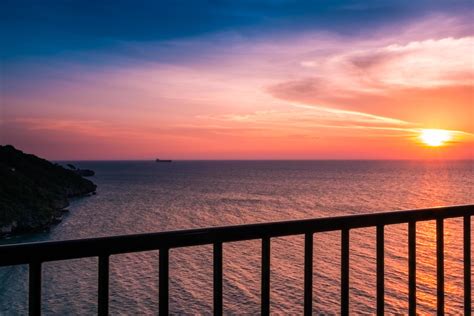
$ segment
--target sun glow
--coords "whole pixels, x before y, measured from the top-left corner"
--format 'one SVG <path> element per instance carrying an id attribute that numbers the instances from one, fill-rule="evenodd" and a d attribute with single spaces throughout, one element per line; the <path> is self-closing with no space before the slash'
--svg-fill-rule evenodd
<path id="1" fill-rule="evenodd" d="M 420 138 L 423 143 L 429 146 L 431 146 L 435 147 L 440 146 L 444 144 L 452 139 L 452 132 L 448 131 L 449 130 L 431 129 L 423 129 L 420 133 Z"/>

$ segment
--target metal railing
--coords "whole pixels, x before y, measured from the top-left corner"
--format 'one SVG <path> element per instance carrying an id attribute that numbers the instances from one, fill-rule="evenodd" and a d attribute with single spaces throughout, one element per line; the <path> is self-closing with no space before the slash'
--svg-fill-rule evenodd
<path id="1" fill-rule="evenodd" d="M 446 207 L 356 215 L 277 222 L 197 229 L 75 240 L 31 243 L 0 246 L 0 266 L 29 264 L 29 315 L 37 315 L 41 314 L 41 266 L 43 262 L 90 257 L 98 257 L 98 315 L 107 315 L 109 304 L 109 255 L 155 250 L 159 250 L 159 314 L 164 315 L 169 313 L 169 250 L 175 248 L 213 244 L 213 306 L 215 316 L 223 313 L 222 279 L 223 275 L 222 266 L 223 260 L 222 243 L 258 239 L 262 240 L 261 271 L 261 315 L 270 315 L 270 262 L 271 238 L 294 235 L 304 235 L 304 315 L 312 315 L 313 289 L 313 234 L 331 231 L 341 231 L 341 294 L 340 311 L 342 315 L 349 315 L 349 246 L 351 229 L 372 227 L 376 227 L 376 277 L 377 315 L 384 315 L 384 227 L 387 225 L 408 223 L 408 250 L 409 315 L 416 315 L 416 223 L 420 221 L 436 220 L 437 290 L 437 310 L 439 315 L 444 314 L 444 219 L 459 217 L 463 218 L 464 304 L 464 315 L 472 315 L 471 296 L 471 218 L 474 214 L 474 205 L 463 205 Z"/>

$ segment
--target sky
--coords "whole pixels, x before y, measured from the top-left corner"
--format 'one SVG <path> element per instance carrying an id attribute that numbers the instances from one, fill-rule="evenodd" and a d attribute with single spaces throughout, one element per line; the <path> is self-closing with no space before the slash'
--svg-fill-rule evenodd
<path id="1" fill-rule="evenodd" d="M 49 1 L 3 0 L 0 5 L 0 144 L 11 144 L 24 151 L 55 160 L 202 159 L 474 159 L 474 7 L 471 1 L 404 1 L 295 1 L 291 0 L 187 1 L 107 1 Z M 441 146 L 428 146 L 420 136 L 426 128 L 448 130 L 450 138 Z"/>

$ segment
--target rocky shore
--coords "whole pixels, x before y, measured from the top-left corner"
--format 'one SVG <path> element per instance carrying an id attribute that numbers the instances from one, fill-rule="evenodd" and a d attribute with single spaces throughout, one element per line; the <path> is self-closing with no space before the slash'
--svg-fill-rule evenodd
<path id="1" fill-rule="evenodd" d="M 47 229 L 52 225 L 60 221 L 69 203 L 69 198 L 89 195 L 95 193 L 96 185 L 89 180 L 85 179 L 75 171 L 66 169 L 59 165 L 33 155 L 24 153 L 10 145 L 0 146 L 0 236 L 5 235 L 39 231 Z"/>

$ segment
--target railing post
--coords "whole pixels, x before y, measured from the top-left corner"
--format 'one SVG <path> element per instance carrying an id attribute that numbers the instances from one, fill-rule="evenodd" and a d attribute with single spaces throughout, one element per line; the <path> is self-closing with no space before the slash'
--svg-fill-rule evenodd
<path id="1" fill-rule="evenodd" d="M 304 264 L 304 315 L 312 315 L 312 302 L 313 280 L 313 233 L 305 233 Z"/>
<path id="2" fill-rule="evenodd" d="M 377 315 L 384 315 L 384 226 L 379 224 L 376 228 L 376 274 L 377 282 L 376 286 L 377 292 Z"/>
<path id="3" fill-rule="evenodd" d="M 159 252 L 159 315 L 168 315 L 169 311 L 169 248 L 162 248 Z"/>
<path id="4" fill-rule="evenodd" d="M 265 236 L 262 240 L 262 265 L 261 288 L 261 314 L 262 316 L 270 314 L 270 238 Z"/>
<path id="5" fill-rule="evenodd" d="M 100 255 L 99 258 L 99 268 L 98 273 L 99 271 L 98 296 L 98 315 L 103 316 L 108 315 L 109 299 L 109 255 Z"/>
<path id="6" fill-rule="evenodd" d="M 223 315 L 223 308 L 222 285 L 223 287 L 222 278 L 223 278 L 222 271 L 223 256 L 222 255 L 222 242 L 217 242 L 219 243 L 214 243 L 213 248 L 213 266 L 214 264 L 213 273 L 213 291 L 214 311 L 214 315 Z"/>
<path id="7" fill-rule="evenodd" d="M 409 316 L 416 316 L 416 222 L 412 221 L 408 223 L 408 237 L 409 255 L 408 262 L 409 267 L 408 271 L 409 277 L 408 275 L 409 281 Z"/>
<path id="8" fill-rule="evenodd" d="M 33 262 L 29 264 L 29 315 L 34 316 L 41 315 L 41 275 L 42 271 L 41 262 Z"/>
<path id="9" fill-rule="evenodd" d="M 464 261 L 464 315 L 471 315 L 472 313 L 471 290 L 472 290 L 471 275 L 471 218 L 469 215 L 465 215 L 463 222 L 463 243 L 464 253 L 463 257 Z"/>
<path id="10" fill-rule="evenodd" d="M 436 220 L 436 238 L 437 260 L 437 315 L 444 315 L 444 226 L 443 219 L 441 218 Z"/>
<path id="11" fill-rule="evenodd" d="M 349 230 L 344 228 L 341 232 L 341 315 L 344 316 L 349 315 Z"/>

